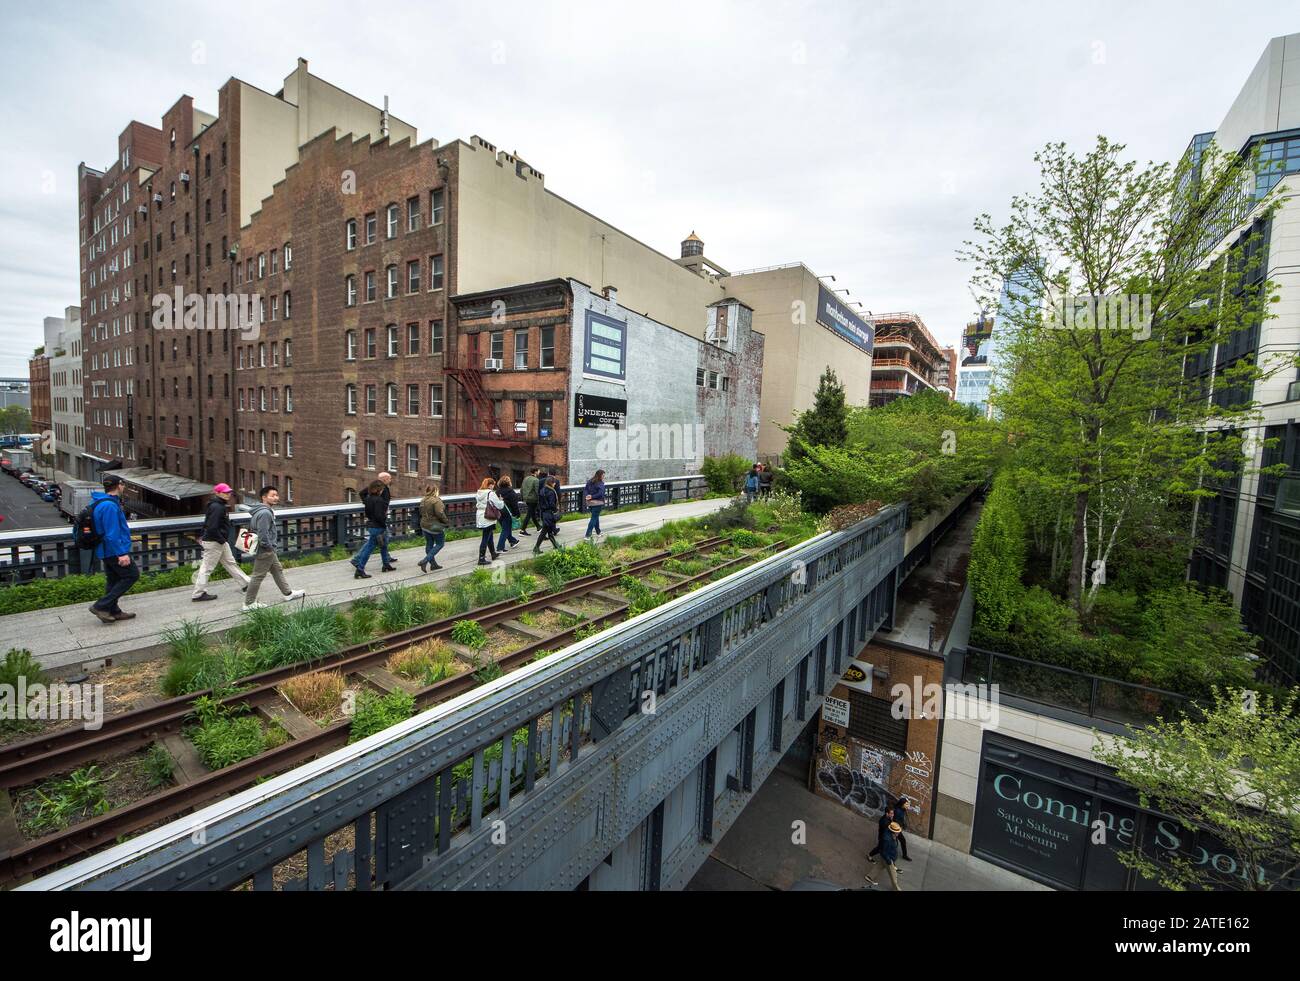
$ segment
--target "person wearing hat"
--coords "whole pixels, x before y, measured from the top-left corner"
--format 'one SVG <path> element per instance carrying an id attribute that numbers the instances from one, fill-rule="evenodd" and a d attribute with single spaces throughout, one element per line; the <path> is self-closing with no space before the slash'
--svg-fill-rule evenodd
<path id="1" fill-rule="evenodd" d="M 897 823 L 902 831 L 906 829 L 906 805 L 908 799 L 904 796 L 900 796 L 897 804 L 887 806 L 879 821 L 879 829 L 878 842 L 875 848 L 869 853 L 869 857 L 874 857 L 881 849 L 881 844 L 887 836 L 887 829 L 890 823 Z M 912 861 L 908 855 L 905 836 L 900 833 L 897 839 L 900 852 L 903 860 Z"/>
<path id="2" fill-rule="evenodd" d="M 249 578 L 236 562 L 229 544 L 230 532 L 229 507 L 233 500 L 233 490 L 228 484 L 220 483 L 213 488 L 213 496 L 206 508 L 204 526 L 200 538 L 202 553 L 199 568 L 194 578 L 193 602 L 217 599 L 215 595 L 207 592 L 205 587 L 211 575 L 219 563 L 244 590 L 248 586 Z"/>
<path id="3" fill-rule="evenodd" d="M 892 821 L 887 827 L 887 833 L 883 836 L 879 846 L 879 852 L 872 860 L 873 869 L 878 865 L 883 865 L 888 872 L 893 890 L 901 891 L 898 879 L 898 871 L 896 865 L 898 853 L 898 836 L 903 829 L 896 821 Z M 877 879 L 869 873 L 864 878 L 873 885 L 877 885 Z"/>
<path id="4" fill-rule="evenodd" d="M 131 536 L 125 513 L 119 500 L 124 486 L 123 479 L 113 473 L 103 476 L 103 490 L 92 493 L 92 519 L 95 531 L 101 537 L 93 552 L 102 562 L 106 579 L 106 591 L 104 596 L 88 609 L 105 624 L 133 618 L 136 614 L 122 612 L 118 602 L 138 580 L 140 571 L 131 558 Z"/>

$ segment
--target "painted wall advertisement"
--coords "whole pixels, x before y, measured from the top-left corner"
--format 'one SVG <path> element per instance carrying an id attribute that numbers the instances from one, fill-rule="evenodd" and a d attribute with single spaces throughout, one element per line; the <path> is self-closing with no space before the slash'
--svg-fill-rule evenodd
<path id="1" fill-rule="evenodd" d="M 617 429 L 626 427 L 628 400 L 586 394 L 579 392 L 574 397 L 574 426 L 582 428 L 594 428 L 611 427 Z"/>
<path id="2" fill-rule="evenodd" d="M 817 321 L 840 335 L 869 354 L 874 351 L 874 326 L 859 316 L 851 309 L 838 300 L 831 291 L 819 285 L 818 303 L 816 317 Z"/>

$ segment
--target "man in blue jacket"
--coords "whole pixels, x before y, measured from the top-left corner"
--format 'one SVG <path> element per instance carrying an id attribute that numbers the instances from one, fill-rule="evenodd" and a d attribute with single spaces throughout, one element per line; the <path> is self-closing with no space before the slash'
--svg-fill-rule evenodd
<path id="1" fill-rule="evenodd" d="M 134 618 L 136 614 L 123 612 L 117 602 L 138 580 L 140 571 L 131 558 L 131 537 L 125 514 L 119 500 L 124 484 L 120 477 L 110 474 L 103 478 L 104 492 L 94 492 L 92 496 L 94 529 L 101 539 L 93 551 L 101 561 L 106 575 L 106 594 L 90 607 L 90 611 L 105 624 Z"/>

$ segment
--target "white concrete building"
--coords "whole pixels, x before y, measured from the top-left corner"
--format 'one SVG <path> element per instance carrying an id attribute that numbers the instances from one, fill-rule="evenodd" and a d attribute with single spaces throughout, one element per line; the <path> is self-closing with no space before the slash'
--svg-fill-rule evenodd
<path id="1" fill-rule="evenodd" d="M 94 475 L 92 462 L 84 459 L 85 435 L 82 347 L 80 307 L 68 306 L 63 317 L 48 317 L 44 319 L 45 352 L 49 361 L 53 436 L 52 461 L 59 478 L 91 479 Z"/>

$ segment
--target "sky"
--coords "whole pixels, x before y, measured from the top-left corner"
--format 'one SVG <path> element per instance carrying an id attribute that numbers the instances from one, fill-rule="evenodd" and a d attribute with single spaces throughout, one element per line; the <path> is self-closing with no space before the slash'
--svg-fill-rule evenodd
<path id="1" fill-rule="evenodd" d="M 1193 134 L 1216 128 L 1270 38 L 1300 30 L 1296 8 L 1199 2 L 881 2 L 877 0 L 580 2 L 256 3 L 112 3 L 43 3 L 9 9 L 0 52 L 0 272 L 0 376 L 27 376 L 27 359 L 42 342 L 42 320 L 78 303 L 77 165 L 107 168 L 116 156 L 117 136 L 132 118 L 154 125 L 182 93 L 215 114 L 218 88 L 232 75 L 274 93 L 302 56 L 313 73 L 377 105 L 388 95 L 392 113 L 441 143 L 477 134 L 543 171 L 548 188 L 668 255 L 692 229 L 704 239 L 708 257 L 733 271 L 801 260 L 872 312 L 915 311 L 943 344 L 954 343 L 978 309 L 969 284 L 972 269 L 956 257 L 978 214 L 1006 215 L 1010 197 L 1038 186 L 1033 153 L 1059 139 L 1082 151 L 1100 134 L 1125 144 L 1136 159 L 1176 160 Z"/>

